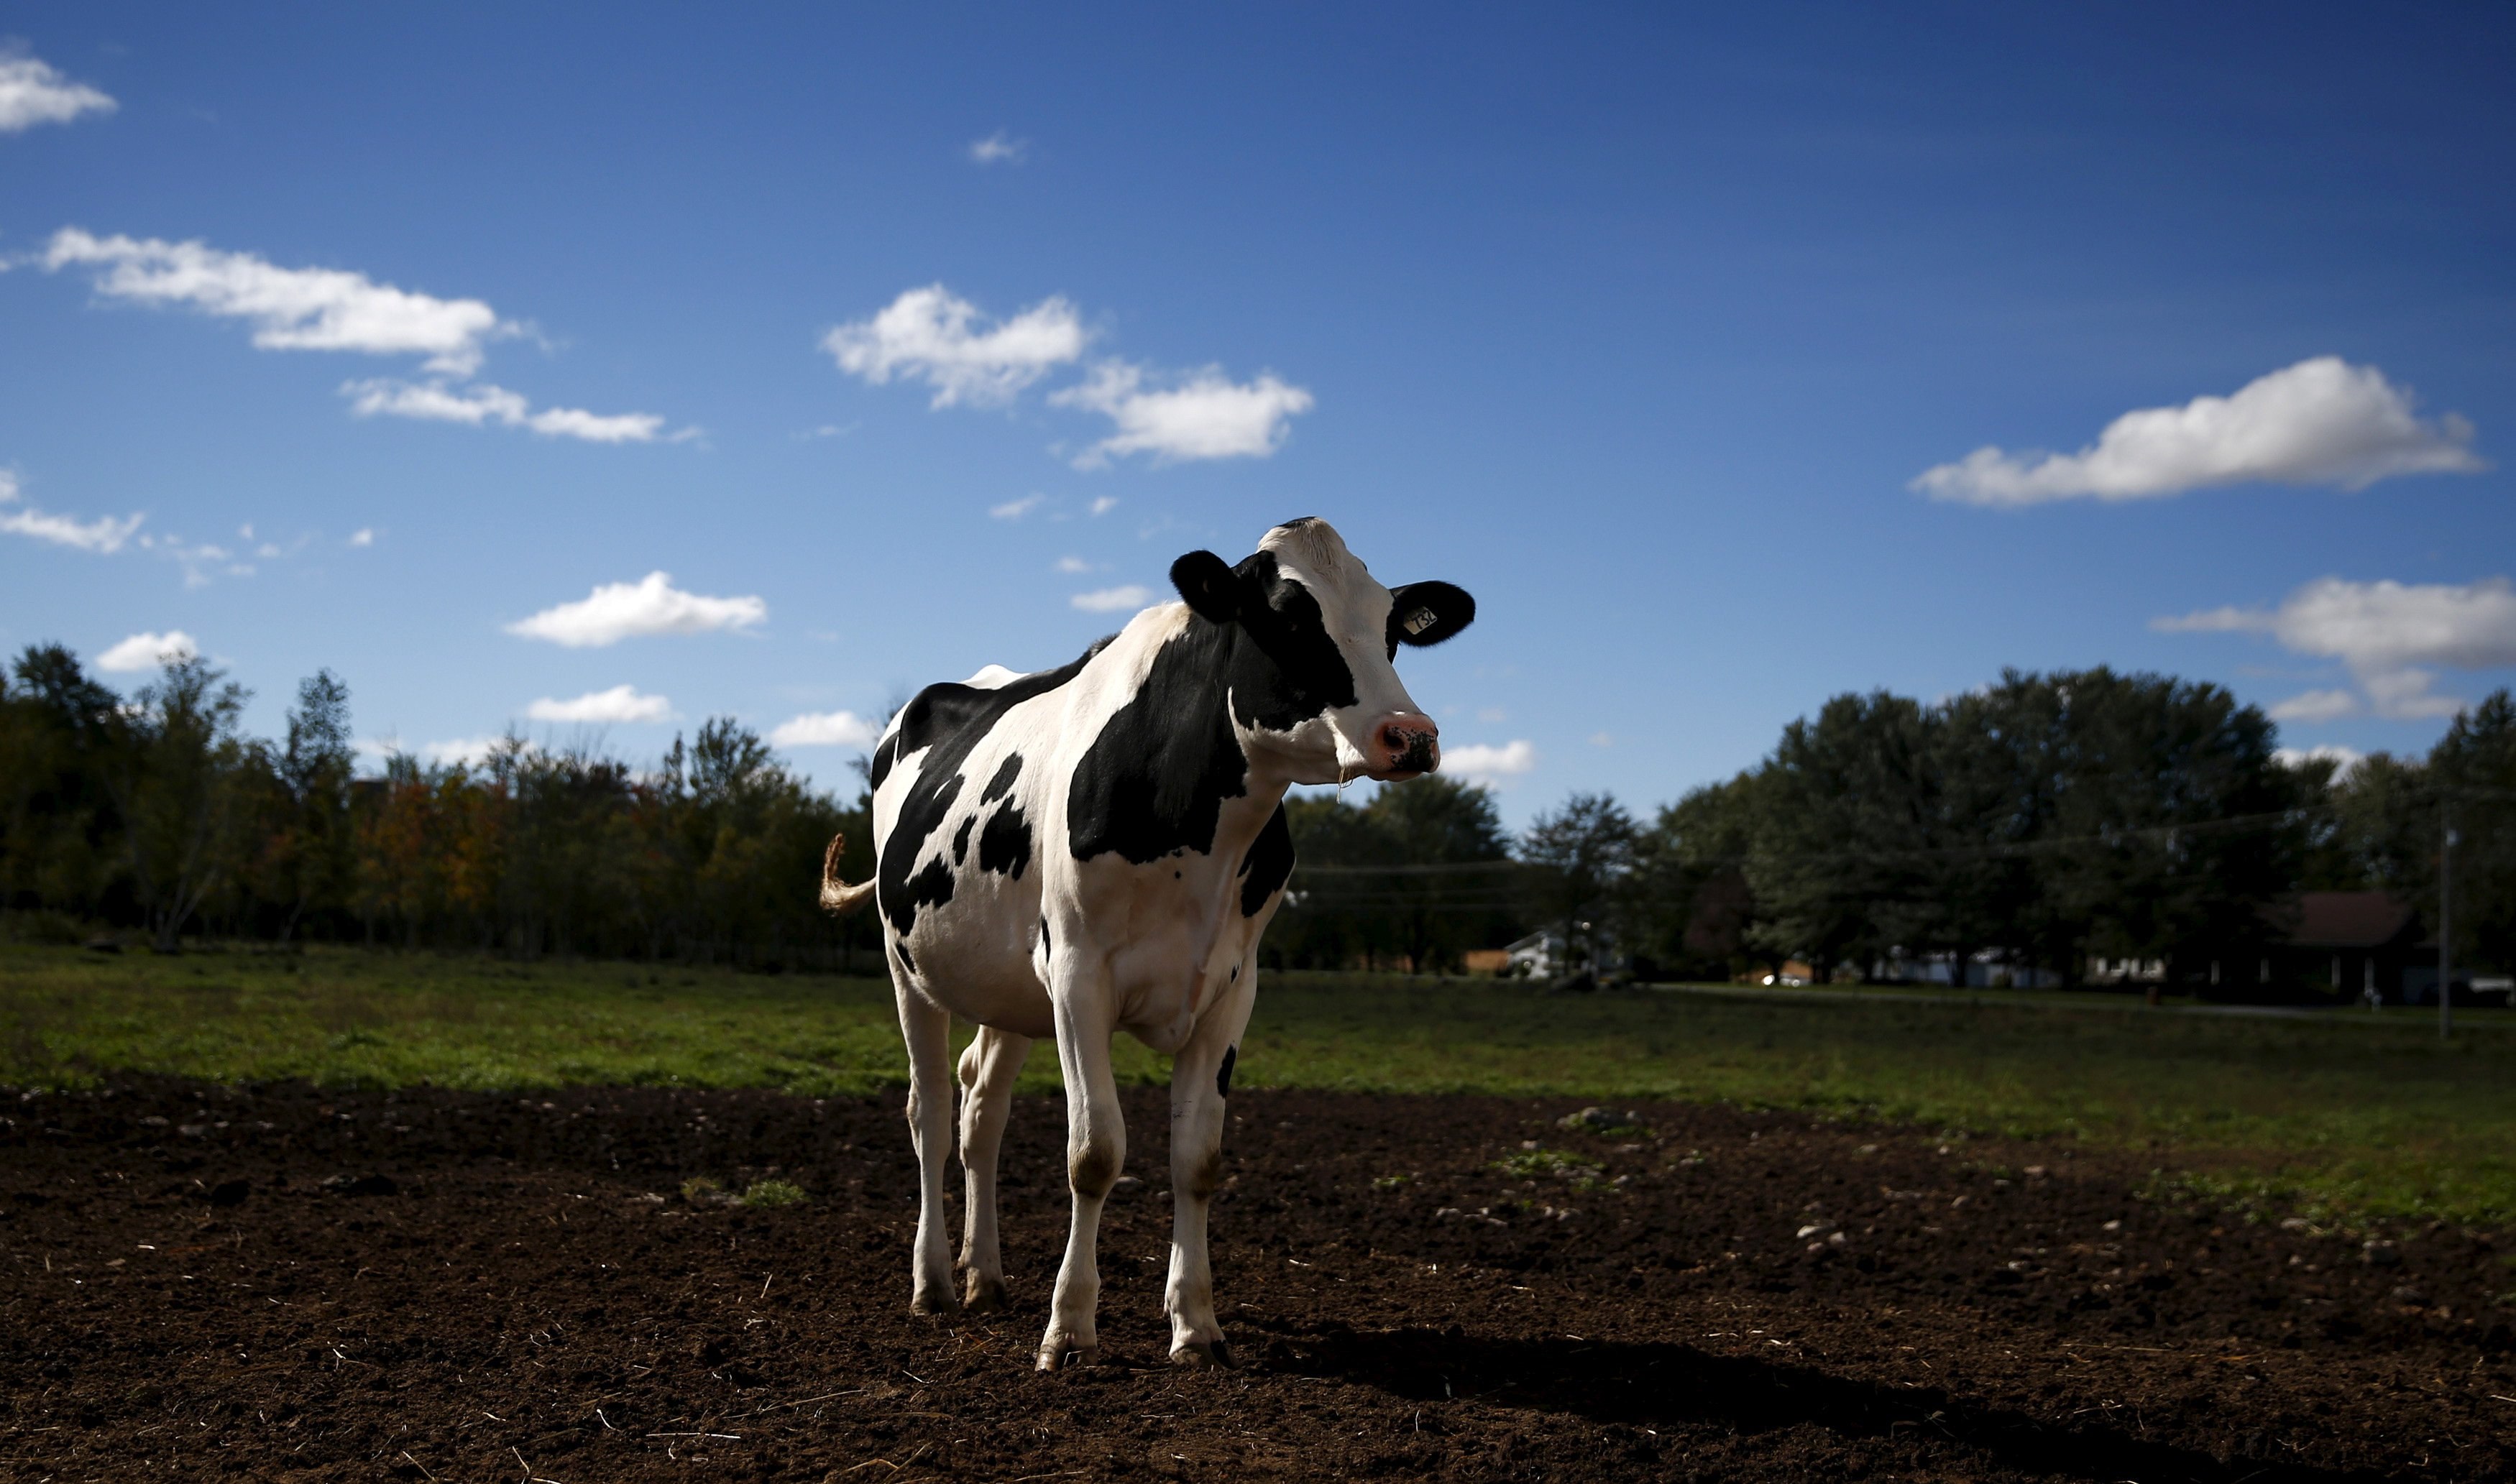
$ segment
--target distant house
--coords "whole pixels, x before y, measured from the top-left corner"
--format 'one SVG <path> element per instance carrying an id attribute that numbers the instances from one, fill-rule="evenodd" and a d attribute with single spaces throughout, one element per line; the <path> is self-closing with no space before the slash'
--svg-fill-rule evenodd
<path id="1" fill-rule="evenodd" d="M 2310 891 L 2272 915 L 2278 937 L 2267 946 L 2258 975 L 2262 982 L 2318 991 L 2345 1000 L 2368 998 L 2390 1004 L 2416 1004 L 2435 996 L 2437 944 L 2425 940 L 2420 915 L 2412 905 L 2382 891 Z"/>

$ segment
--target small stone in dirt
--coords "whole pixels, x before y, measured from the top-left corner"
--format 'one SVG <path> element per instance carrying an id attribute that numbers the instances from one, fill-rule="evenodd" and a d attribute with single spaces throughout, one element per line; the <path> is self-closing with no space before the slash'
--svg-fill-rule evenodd
<path id="1" fill-rule="evenodd" d="M 379 1174 L 358 1175 L 337 1175 L 322 1180 L 320 1187 L 331 1193 L 352 1196 L 387 1196 L 398 1193 L 399 1185 L 390 1176 Z"/>
<path id="2" fill-rule="evenodd" d="M 2425 1306 L 2429 1301 L 2428 1297 L 2423 1291 L 2413 1286 L 2406 1285 L 2395 1288 L 2390 1295 L 2394 1301 L 2407 1304 Z"/>
<path id="3" fill-rule="evenodd" d="M 243 1204 L 251 1193 L 251 1183 L 243 1178 L 233 1178 L 220 1183 L 209 1190 L 208 1201 L 213 1207 L 231 1208 Z"/>
<path id="4" fill-rule="evenodd" d="M 2281 1229 L 2293 1231 L 2307 1229 L 2311 1224 L 2307 1219 L 2301 1216 L 2290 1216 L 2282 1220 L 2278 1223 Z"/>
<path id="5" fill-rule="evenodd" d="M 1638 1114 L 1631 1111 L 1615 1112 L 1603 1107 L 1591 1106 L 1557 1120 L 1558 1127 L 1572 1131 L 1585 1131 L 1604 1134 L 1626 1135 L 1647 1132 Z"/>
<path id="6" fill-rule="evenodd" d="M 1111 1195 L 1132 1195 L 1140 1193 L 1146 1188 L 1146 1183 L 1142 1178 L 1130 1175 L 1121 1175 L 1111 1185 Z"/>

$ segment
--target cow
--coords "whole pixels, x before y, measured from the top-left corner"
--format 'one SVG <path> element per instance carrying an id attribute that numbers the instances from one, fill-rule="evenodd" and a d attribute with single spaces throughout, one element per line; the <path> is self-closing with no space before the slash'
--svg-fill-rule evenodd
<path id="1" fill-rule="evenodd" d="M 1295 857 L 1282 799 L 1290 785 L 1406 780 L 1439 768 L 1439 726 L 1410 698 L 1393 667 L 1399 646 L 1441 643 L 1474 621 L 1474 598 L 1447 582 L 1382 587 L 1325 521 L 1306 516 L 1275 527 L 1236 565 L 1205 550 L 1183 555 L 1169 570 L 1180 600 L 1153 605 L 1067 666 L 1023 676 L 992 664 L 964 682 L 928 686 L 892 718 L 870 756 L 875 872 L 855 885 L 838 878 L 839 839 L 825 855 L 820 903 L 834 913 L 876 906 L 910 1067 L 906 1113 L 921 1178 L 911 1307 L 926 1314 L 998 1309 L 1006 1298 L 994 1205 L 996 1163 L 1015 1080 L 1035 1041 L 1053 1036 L 1066 1089 L 1071 1224 L 1036 1363 L 1041 1371 L 1098 1362 L 1096 1229 L 1127 1152 L 1110 1051 L 1119 1029 L 1173 1058 L 1170 1146 L 1174 1231 L 1164 1302 L 1175 1364 L 1231 1365 L 1231 1351 L 1215 1319 L 1205 1228 L 1237 1048 L 1253 1007 L 1259 939 L 1281 899 Z M 943 1184 L 952 1136 L 950 1023 L 956 1014 L 979 1028 L 959 1062 L 965 1294 L 954 1294 Z"/>

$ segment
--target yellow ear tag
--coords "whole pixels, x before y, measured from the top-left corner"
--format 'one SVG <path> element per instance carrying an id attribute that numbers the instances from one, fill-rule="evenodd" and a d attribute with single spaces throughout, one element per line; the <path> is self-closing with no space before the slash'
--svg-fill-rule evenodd
<path id="1" fill-rule="evenodd" d="M 1439 615 L 1429 607 L 1419 607 L 1405 618 L 1403 624 L 1409 636 L 1419 635 L 1439 622 Z"/>

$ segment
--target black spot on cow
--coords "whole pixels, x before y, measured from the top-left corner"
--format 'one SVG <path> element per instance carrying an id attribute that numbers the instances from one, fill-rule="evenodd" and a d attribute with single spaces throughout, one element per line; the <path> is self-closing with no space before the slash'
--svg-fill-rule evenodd
<path id="1" fill-rule="evenodd" d="M 1044 915 L 1040 918 L 1039 927 L 1039 943 L 1043 951 L 1053 952 L 1053 940 L 1048 921 Z"/>
<path id="2" fill-rule="evenodd" d="M 1237 645 L 1237 629 L 1194 621 L 1158 649 L 1138 691 L 1109 719 L 1076 767 L 1069 794 L 1069 837 L 1073 856 L 1080 861 L 1112 851 L 1139 865 L 1180 850 L 1212 850 L 1223 800 L 1246 794 L 1247 765 L 1227 713 L 1230 660 Z"/>
<path id="3" fill-rule="evenodd" d="M 1217 1076 L 1218 1095 L 1228 1098 L 1232 1080 L 1237 1060 L 1237 1046 L 1228 1047 L 1220 1064 Z"/>
<path id="4" fill-rule="evenodd" d="M 1022 810 L 1015 804 L 1007 804 L 990 816 L 979 839 L 979 861 L 982 869 L 1019 880 L 1030 860 L 1032 847 L 1030 833 Z"/>
<path id="5" fill-rule="evenodd" d="M 1320 517 L 1305 515 L 1291 518 L 1279 524 L 1278 529 L 1293 530 L 1302 528 L 1318 522 Z"/>
<path id="6" fill-rule="evenodd" d="M 892 915 L 899 931 L 905 935 L 920 906 L 943 906 L 953 898 L 955 878 L 952 869 L 940 855 L 903 883 L 900 892 L 883 892 L 884 910 Z M 896 909 L 893 904 L 895 898 L 899 904 Z"/>
<path id="7" fill-rule="evenodd" d="M 879 790 L 897 761 L 899 742 L 899 734 L 893 733 L 884 737 L 878 744 L 872 756 L 868 777 L 868 789 Z"/>
<path id="8" fill-rule="evenodd" d="M 1244 918 L 1257 916 L 1276 891 L 1284 885 L 1296 860 L 1285 809 L 1279 804 L 1251 845 L 1240 866 L 1240 909 Z"/>
<path id="9" fill-rule="evenodd" d="M 993 776 L 981 795 L 981 804 L 993 803 L 1009 794 L 1023 766 L 1023 758 L 1018 754 L 1008 754 Z"/>
<path id="10" fill-rule="evenodd" d="M 911 931 L 920 905 L 940 905 L 951 899 L 951 870 L 940 857 L 921 871 L 915 865 L 927 840 L 944 824 L 963 785 L 962 768 L 972 750 L 1013 707 L 1069 682 L 1108 640 L 1104 639 L 1069 665 L 1020 678 L 994 689 L 949 682 L 926 687 L 902 709 L 893 735 L 884 742 L 900 759 L 924 753 L 915 781 L 907 787 L 890 835 L 880 843 L 876 873 L 878 904 L 897 935 Z"/>
<path id="11" fill-rule="evenodd" d="M 969 843 L 977 821 L 977 814 L 966 816 L 955 833 L 952 842 L 952 859 L 956 866 L 966 862 Z"/>

